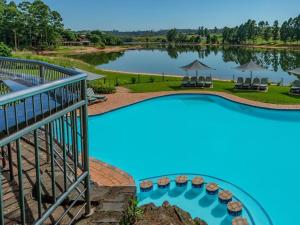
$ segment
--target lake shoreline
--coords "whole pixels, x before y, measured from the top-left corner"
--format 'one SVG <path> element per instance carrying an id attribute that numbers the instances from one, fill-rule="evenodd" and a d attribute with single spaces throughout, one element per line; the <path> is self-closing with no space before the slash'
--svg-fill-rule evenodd
<path id="1" fill-rule="evenodd" d="M 133 44 L 132 42 L 133 48 L 127 50 L 134 50 L 142 48 L 147 45 L 155 45 L 166 46 L 166 47 L 170 45 L 176 47 L 199 47 L 203 46 L 208 47 L 206 46 L 219 47 L 234 47 L 253 48 L 272 49 L 281 50 L 285 50 L 283 49 L 294 51 L 300 51 L 300 44 L 298 45 L 281 45 L 283 44 L 277 45 L 272 45 L 264 44 L 260 45 L 256 44 L 207 44 L 199 43 L 201 44 L 195 43 L 187 43 L 175 44 L 169 43 L 151 42 L 134 42 Z M 140 48 L 135 48 L 134 45 L 140 46 L 138 47 Z M 130 43 L 126 43 L 129 45 L 130 45 Z"/>
<path id="2" fill-rule="evenodd" d="M 104 53 L 123 52 L 129 50 L 135 50 L 144 49 L 148 45 L 157 45 L 166 47 L 170 45 L 176 47 L 205 47 L 209 46 L 214 47 L 243 47 L 241 48 L 266 49 L 286 50 L 295 51 L 300 51 L 300 44 L 295 46 L 285 45 L 271 45 L 263 44 L 265 45 L 249 44 L 237 44 L 233 45 L 229 44 L 218 44 L 188 43 L 176 44 L 166 43 L 166 44 L 158 42 L 135 42 L 133 43 L 126 43 L 125 45 L 113 46 L 108 46 L 104 48 L 99 48 L 91 46 L 70 47 L 66 47 L 66 50 L 52 50 L 48 51 L 34 52 L 35 54 L 48 56 L 46 55 L 61 54 L 81 54 L 100 53 Z M 25 54 L 33 51 L 27 50 L 17 51 L 17 53 Z"/>

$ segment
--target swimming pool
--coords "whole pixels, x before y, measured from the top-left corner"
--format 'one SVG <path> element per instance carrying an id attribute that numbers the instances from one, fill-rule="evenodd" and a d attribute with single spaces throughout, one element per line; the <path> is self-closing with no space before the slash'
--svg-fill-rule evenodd
<path id="1" fill-rule="evenodd" d="M 137 181 L 144 178 L 169 174 L 190 173 L 205 174 L 231 182 L 245 190 L 258 200 L 270 216 L 275 224 L 293 225 L 300 224 L 300 220 L 298 216 L 300 197 L 297 193 L 297 188 L 300 184 L 299 172 L 300 168 L 299 136 L 300 124 L 300 111 L 273 110 L 263 109 L 235 103 L 213 95 L 173 95 L 150 100 L 98 116 L 89 117 L 90 153 L 91 157 L 97 158 L 116 166 L 130 173 Z M 197 212 L 191 214 L 197 217 Z"/>

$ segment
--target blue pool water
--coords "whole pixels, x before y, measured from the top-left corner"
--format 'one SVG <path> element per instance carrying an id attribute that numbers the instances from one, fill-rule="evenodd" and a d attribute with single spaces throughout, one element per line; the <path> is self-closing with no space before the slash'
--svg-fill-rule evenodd
<path id="1" fill-rule="evenodd" d="M 298 217 L 300 197 L 297 190 L 300 185 L 300 150 L 299 138 L 300 132 L 300 111 L 267 110 L 234 103 L 219 97 L 208 95 L 174 95 L 146 101 L 99 116 L 89 117 L 90 151 L 91 156 L 116 166 L 130 173 L 137 181 L 144 178 L 169 174 L 188 173 L 205 174 L 229 181 L 251 194 L 265 209 L 276 225 L 291 225 L 300 224 L 300 218 Z M 181 205 L 195 216 L 201 216 L 199 208 L 199 212 L 180 200 L 177 204 Z M 155 203 L 159 204 L 162 199 L 154 199 Z M 247 206 L 247 202 L 242 202 Z"/>

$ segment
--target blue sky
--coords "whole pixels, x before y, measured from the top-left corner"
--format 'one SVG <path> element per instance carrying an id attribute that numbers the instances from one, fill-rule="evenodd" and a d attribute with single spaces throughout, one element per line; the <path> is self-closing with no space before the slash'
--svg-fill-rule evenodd
<path id="1" fill-rule="evenodd" d="M 213 27 L 234 26 L 246 21 L 248 18 L 259 20 L 267 20 L 272 22 L 276 19 L 282 21 L 290 17 L 294 17 L 300 14 L 300 0 L 45 0 L 43 1 L 62 14 L 66 27 L 77 30 L 88 29 L 93 29 L 110 30 L 115 29 L 124 31 L 141 30 L 147 30 L 151 29 L 155 30 L 173 28 L 195 28 L 202 26 L 213 28 Z M 21 0 L 16 0 L 16 2 L 21 2 Z"/>

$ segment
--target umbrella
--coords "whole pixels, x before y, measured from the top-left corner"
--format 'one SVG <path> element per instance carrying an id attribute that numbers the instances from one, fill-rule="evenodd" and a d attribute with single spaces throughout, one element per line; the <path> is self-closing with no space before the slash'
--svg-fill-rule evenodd
<path id="1" fill-rule="evenodd" d="M 296 75 L 300 75 L 300 67 L 289 71 L 288 72 Z"/>
<path id="2" fill-rule="evenodd" d="M 251 61 L 245 64 L 241 65 L 235 68 L 237 69 L 243 71 L 241 72 L 250 71 L 251 75 L 251 80 L 252 78 L 252 74 L 255 70 L 256 71 L 266 70 L 266 68 L 265 68 L 251 60 Z"/>
<path id="3" fill-rule="evenodd" d="M 185 66 L 182 66 L 181 68 L 186 71 L 190 71 L 191 70 L 196 71 L 196 76 L 198 76 L 198 70 L 214 70 L 214 69 L 206 65 L 198 60 L 196 60 L 191 63 Z"/>

